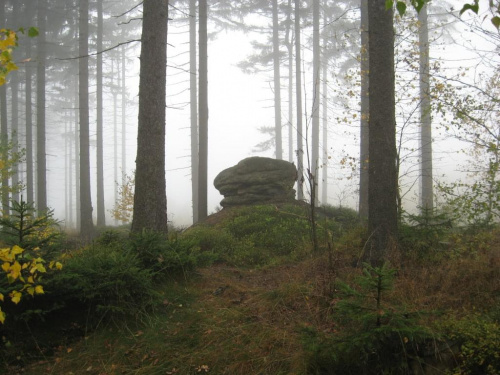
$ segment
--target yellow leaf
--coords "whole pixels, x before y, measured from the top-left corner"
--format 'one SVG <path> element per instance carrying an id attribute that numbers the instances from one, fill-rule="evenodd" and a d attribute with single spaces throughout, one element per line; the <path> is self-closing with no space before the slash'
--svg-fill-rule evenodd
<path id="1" fill-rule="evenodd" d="M 15 255 L 21 254 L 21 253 L 25 251 L 20 247 L 18 245 L 14 245 L 12 248 L 11 253 Z"/>
<path id="2" fill-rule="evenodd" d="M 31 284 L 32 284 L 36 281 L 34 281 L 34 277 L 33 276 L 29 276 L 28 279 L 28 281 L 27 282 Z"/>
<path id="3" fill-rule="evenodd" d="M 43 286 L 41 285 L 37 285 L 35 288 L 36 295 L 37 294 L 44 294 Z"/>
<path id="4" fill-rule="evenodd" d="M 0 301 L 3 302 L 4 300 L 4 296 L 1 292 L 0 294 Z"/>
<path id="5" fill-rule="evenodd" d="M 5 261 L 2 265 L 2 270 L 5 272 L 9 272 L 10 268 L 10 263 L 6 262 Z"/>
<path id="6" fill-rule="evenodd" d="M 29 286 L 26 290 L 26 292 L 32 296 L 33 296 L 35 292 L 35 288 L 34 288 L 30 286 L 30 288 Z"/>
<path id="7" fill-rule="evenodd" d="M 61 262 L 56 262 L 56 269 L 60 270 L 64 267 L 63 266 Z"/>
<path id="8" fill-rule="evenodd" d="M 2 323 L 3 324 L 5 320 L 6 315 L 5 314 L 1 309 L 0 307 L 0 323 Z"/>
<path id="9" fill-rule="evenodd" d="M 14 264 L 11 265 L 10 270 L 10 275 L 14 280 L 18 278 L 19 278 L 21 271 L 22 267 L 20 263 L 17 261 L 15 261 Z"/>
<path id="10" fill-rule="evenodd" d="M 14 291 L 10 293 L 11 301 L 16 304 L 20 302 L 22 295 L 21 293 L 17 291 Z"/>

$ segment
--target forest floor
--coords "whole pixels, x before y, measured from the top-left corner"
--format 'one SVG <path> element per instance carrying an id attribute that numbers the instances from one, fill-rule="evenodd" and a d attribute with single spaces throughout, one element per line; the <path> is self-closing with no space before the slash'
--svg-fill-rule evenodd
<path id="1" fill-rule="evenodd" d="M 101 322 L 89 328 L 85 323 L 89 317 L 80 311 L 76 316 L 66 316 L 47 323 L 44 331 L 58 337 L 51 341 L 35 333 L 23 339 L 30 341 L 31 353 L 19 353 L 19 362 L 5 366 L 5 374 L 56 374 L 133 375 L 175 374 L 184 375 L 205 373 L 239 375 L 260 374 L 264 375 L 330 373 L 311 370 L 316 349 L 307 339 L 313 331 L 317 337 L 335 337 L 343 329 L 336 319 L 337 305 L 343 297 L 338 287 L 339 280 L 352 286 L 362 273 L 349 251 L 341 248 L 345 243 L 336 243 L 334 250 L 311 255 L 300 260 L 250 267 L 241 267 L 219 262 L 207 267 L 202 267 L 158 284 L 157 289 L 161 296 L 158 303 L 134 316 L 104 315 L 92 320 Z M 500 318 L 500 232 L 494 231 L 482 237 L 475 237 L 474 242 L 459 245 L 468 252 L 453 253 L 438 259 L 431 258 L 408 264 L 397 271 L 394 288 L 387 295 L 388 306 L 402 306 L 411 313 L 426 311 L 422 318 L 427 327 L 448 319 L 457 320 L 494 308 Z M 228 218 L 228 211 L 213 215 L 213 226 Z M 494 336 L 492 346 L 500 345 L 500 337 Z M 458 364 L 458 355 L 451 360 Z"/>

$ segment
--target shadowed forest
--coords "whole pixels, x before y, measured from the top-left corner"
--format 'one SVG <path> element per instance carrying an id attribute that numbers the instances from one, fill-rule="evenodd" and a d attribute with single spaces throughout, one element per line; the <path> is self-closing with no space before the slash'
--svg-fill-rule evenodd
<path id="1" fill-rule="evenodd" d="M 500 131 L 498 113 L 500 2 L 471 0 L 453 4 L 443 1 L 329 0 L 204 1 L 4 0 L 0 2 L 0 359 L 0 373 L 11 374 L 471 374 L 500 374 L 500 168 Z"/>

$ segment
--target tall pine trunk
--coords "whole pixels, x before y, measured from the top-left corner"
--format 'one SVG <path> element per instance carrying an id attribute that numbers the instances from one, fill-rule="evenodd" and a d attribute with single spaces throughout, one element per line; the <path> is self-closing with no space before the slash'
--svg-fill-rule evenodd
<path id="1" fill-rule="evenodd" d="M 47 4 L 46 0 L 38 0 L 37 10 L 38 26 L 39 34 L 37 38 L 37 126 L 36 144 L 37 146 L 37 209 L 39 214 L 43 214 L 47 211 L 46 168 L 46 97 L 45 92 L 46 78 L 45 74 L 46 66 L 46 12 Z"/>
<path id="2" fill-rule="evenodd" d="M 368 183 L 369 175 L 368 171 L 369 165 L 369 149 L 368 145 L 369 137 L 369 94 L 368 90 L 369 86 L 369 53 L 368 44 L 369 40 L 368 17 L 368 0 L 361 0 L 361 49 L 360 53 L 361 63 L 360 69 L 361 91 L 360 98 L 361 102 L 360 131 L 360 171 L 359 194 L 359 217 L 364 223 L 368 218 L 369 207 L 368 204 Z"/>
<path id="3" fill-rule="evenodd" d="M 97 180 L 97 227 L 101 227 L 105 226 L 104 186 L 103 145 L 103 57 L 102 53 L 103 47 L 103 0 L 97 0 L 97 48 L 96 85 L 96 103 L 97 107 L 96 132 L 96 136 L 97 142 L 96 146 Z"/>
<path id="4" fill-rule="evenodd" d="M 387 10 L 385 0 L 370 0 L 368 5 L 369 39 L 369 124 L 370 128 L 369 137 L 369 189 L 368 193 L 369 213 L 368 219 L 369 241 L 364 258 L 374 266 L 381 266 L 386 259 L 388 255 L 395 247 L 398 225 L 397 198 L 397 182 L 396 161 L 397 157 L 396 146 L 395 95 L 394 44 L 393 13 L 392 9 Z"/>
<path id="5" fill-rule="evenodd" d="M 421 150 L 421 207 L 424 213 L 433 211 L 433 184 L 432 161 L 432 137 L 431 114 L 429 75 L 429 44 L 428 33 L 427 4 L 420 11 L 418 16 L 419 24 L 419 59 L 420 105 L 420 113 L 421 129 L 420 138 L 421 142 L 420 146 Z"/>
<path id="6" fill-rule="evenodd" d="M 272 24 L 273 32 L 272 36 L 273 46 L 273 57 L 274 91 L 274 101 L 275 123 L 275 137 L 276 159 L 283 159 L 282 145 L 281 112 L 281 84 L 280 61 L 279 38 L 278 4 L 278 0 L 272 0 Z"/>
<path id="7" fill-rule="evenodd" d="M 328 69 L 328 63 L 326 58 L 323 58 L 322 65 L 322 74 L 323 78 L 322 85 L 322 144 L 323 151 L 322 162 L 322 195 L 321 204 L 324 205 L 328 203 L 328 164 L 329 159 L 328 146 L 328 91 L 327 85 Z M 327 41 L 324 36 L 322 45 L 323 51 L 326 51 L 327 45 Z M 327 25 L 327 19 L 325 14 L 324 19 L 324 24 Z"/>
<path id="8" fill-rule="evenodd" d="M 32 86 L 33 72 L 32 63 L 29 61 L 25 63 L 25 133 L 26 141 L 25 139 L 26 151 L 26 200 L 29 204 L 34 202 L 33 159 L 33 118 L 32 107 L 33 103 L 32 92 Z M 35 2 L 29 1 L 26 5 L 25 13 L 29 23 L 33 20 Z M 31 38 L 26 38 L 25 42 L 25 54 L 26 58 L 31 58 L 32 54 L 32 43 Z"/>
<path id="9" fill-rule="evenodd" d="M 199 220 L 204 220 L 207 216 L 207 180 L 208 158 L 208 65 L 207 42 L 207 0 L 199 0 L 199 177 L 198 182 L 199 186 L 198 191 L 198 212 Z"/>
<path id="10" fill-rule="evenodd" d="M 321 68 L 320 57 L 320 17 L 319 0 L 313 0 L 313 92 L 312 115 L 312 130 L 311 159 L 310 167 L 311 179 L 313 180 L 311 196 L 315 202 L 310 202 L 316 206 L 318 205 L 318 185 L 319 163 L 319 135 L 320 83 L 320 72 Z"/>
<path id="11" fill-rule="evenodd" d="M 2 85 L 0 88 L 0 134 L 1 158 L 6 161 L 8 157 L 8 125 L 7 102 L 7 94 L 6 85 Z M 3 167 L 1 170 L 1 183 L 2 181 L 1 197 L 3 214 L 8 216 L 9 210 L 9 180 L 7 170 Z M 0 4 L 0 23 L 4 25 L 5 23 L 5 1 Z"/>
<path id="12" fill-rule="evenodd" d="M 91 191 L 90 178 L 89 131 L 89 80 L 88 57 L 88 28 L 89 6 L 89 0 L 81 0 L 79 7 L 79 106 L 80 142 L 80 226 L 80 233 L 82 238 L 88 240 L 92 238 L 94 234 L 92 215 Z"/>
<path id="13" fill-rule="evenodd" d="M 166 98 L 166 68 L 167 60 L 166 56 L 167 42 L 168 8 L 168 1 L 162 0 L 148 0 L 143 2 L 143 24 L 141 42 L 140 67 L 138 128 L 134 204 L 132 226 L 132 233 L 139 233 L 146 229 L 162 233 L 167 233 L 167 210 L 165 168 L 165 120 Z"/>
<path id="14" fill-rule="evenodd" d="M 196 6 L 196 0 L 190 0 L 189 5 L 189 22 L 190 44 L 189 50 L 190 52 L 190 118 L 191 140 L 191 182 L 193 219 L 193 223 L 197 223 L 199 219 L 198 210 L 198 167 L 199 163 L 198 154 L 198 100 L 197 75 L 197 53 Z"/>
<path id="15" fill-rule="evenodd" d="M 295 0 L 295 52 L 296 60 L 295 58 L 296 78 L 296 96 L 297 128 L 297 183 L 297 200 L 304 200 L 303 185 L 304 180 L 303 173 L 303 158 L 304 152 L 303 148 L 302 103 L 302 89 L 301 87 L 302 83 L 301 74 L 301 46 L 300 35 L 301 31 L 300 22 L 300 0 Z"/>
<path id="16" fill-rule="evenodd" d="M 285 44 L 287 48 L 288 56 L 288 161 L 292 163 L 294 159 L 293 148 L 293 41 L 292 43 L 293 35 L 293 24 L 291 19 L 292 9 L 292 4 L 291 0 L 288 0 L 287 9 L 287 18 L 286 29 Z"/>

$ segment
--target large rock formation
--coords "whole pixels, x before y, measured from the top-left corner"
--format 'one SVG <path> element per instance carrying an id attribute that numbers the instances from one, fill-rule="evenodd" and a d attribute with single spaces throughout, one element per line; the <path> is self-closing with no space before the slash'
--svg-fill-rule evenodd
<path id="1" fill-rule="evenodd" d="M 294 164 L 282 160 L 260 157 L 251 157 L 241 161 L 236 165 L 220 172 L 214 180 L 214 185 L 225 198 L 220 202 L 222 207 L 267 203 L 279 203 L 293 201 L 295 198 L 295 191 L 293 187 L 297 177 L 297 171 Z"/>

